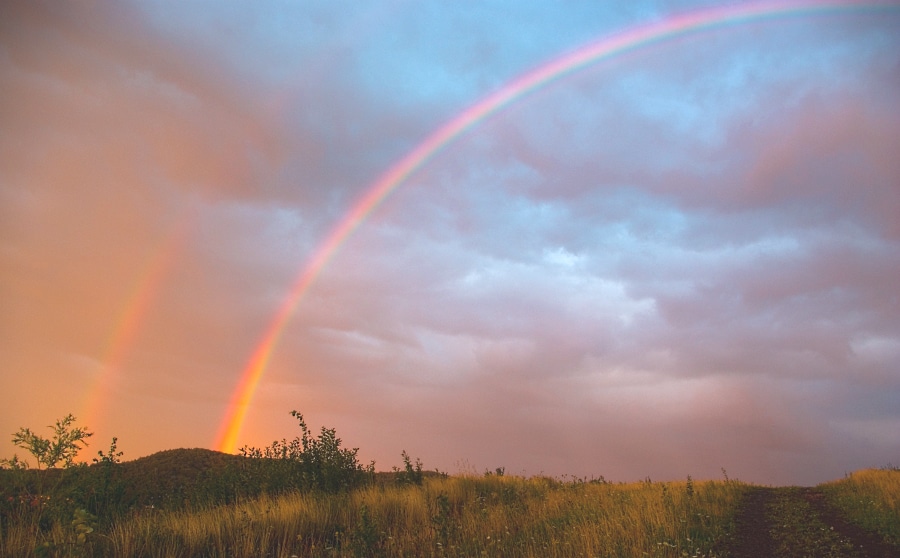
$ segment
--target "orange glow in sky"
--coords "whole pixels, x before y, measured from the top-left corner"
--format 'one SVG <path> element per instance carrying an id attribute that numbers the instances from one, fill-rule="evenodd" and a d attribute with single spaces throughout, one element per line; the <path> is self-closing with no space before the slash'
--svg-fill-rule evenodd
<path id="1" fill-rule="evenodd" d="M 139 2 L 72 4 L 8 1 L 0 9 L 0 305 L 0 457 L 12 457 L 11 434 L 24 425 L 38 431 L 71 412 L 94 433 L 87 456 L 117 437 L 127 460 L 178 446 L 235 449 L 296 435 L 289 411 L 300 410 L 313 429 L 328 425 L 382 471 L 399 464 L 402 450 L 441 470 L 506 468 L 510 473 L 598 476 L 623 480 L 721 476 L 771 484 L 813 484 L 864 467 L 896 463 L 900 437 L 900 301 L 895 282 L 900 273 L 900 9 L 892 2 L 647 2 L 567 6 L 374 3 L 351 10 L 330 2 L 156 5 Z"/>

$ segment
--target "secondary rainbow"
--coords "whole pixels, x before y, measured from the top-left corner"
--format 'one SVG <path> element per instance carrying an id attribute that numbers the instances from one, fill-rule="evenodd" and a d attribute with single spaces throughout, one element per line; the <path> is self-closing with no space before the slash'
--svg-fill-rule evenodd
<path id="1" fill-rule="evenodd" d="M 183 218 L 154 248 L 138 276 L 115 326 L 111 331 L 104 351 L 101 358 L 102 369 L 85 400 L 80 417 L 89 426 L 93 427 L 102 422 L 107 403 L 126 358 L 132 347 L 149 310 L 174 263 L 186 237 L 189 219 Z"/>
<path id="2" fill-rule="evenodd" d="M 522 75 L 468 108 L 436 130 L 374 181 L 318 247 L 302 269 L 275 317 L 265 332 L 247 364 L 233 393 L 220 426 L 214 447 L 223 452 L 234 453 L 241 430 L 257 388 L 280 336 L 302 298 L 340 246 L 377 206 L 394 190 L 439 151 L 472 127 L 512 102 L 537 89 L 596 62 L 688 34 L 734 25 L 769 19 L 858 10 L 900 10 L 895 2 L 820 1 L 766 2 L 718 7 L 677 15 L 660 21 L 636 27 L 591 43 Z"/>

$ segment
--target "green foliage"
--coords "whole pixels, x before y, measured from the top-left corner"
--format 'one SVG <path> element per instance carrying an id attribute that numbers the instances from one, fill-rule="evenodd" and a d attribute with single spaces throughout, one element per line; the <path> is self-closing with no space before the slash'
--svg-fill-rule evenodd
<path id="1" fill-rule="evenodd" d="M 277 492 L 299 488 L 315 489 L 327 492 L 336 492 L 349 489 L 362 484 L 374 474 L 374 462 L 365 467 L 360 464 L 357 457 L 358 448 L 348 449 L 341 446 L 342 440 L 337 437 L 335 429 L 322 427 L 318 437 L 313 437 L 301 413 L 295 410 L 290 414 L 297 419 L 302 434 L 290 441 L 283 439 L 265 448 L 242 447 L 239 455 L 259 461 L 249 468 L 259 478 L 263 479 L 266 491 Z"/>
<path id="2" fill-rule="evenodd" d="M 394 467 L 393 469 L 396 474 L 396 482 L 400 484 L 418 485 L 422 485 L 424 477 L 421 460 L 417 458 L 414 466 L 410 457 L 404 449 L 401 454 L 404 464 L 404 470 Z"/>
<path id="3" fill-rule="evenodd" d="M 53 431 L 53 437 L 48 440 L 23 427 L 12 436 L 13 444 L 28 451 L 36 458 L 39 468 L 43 465 L 50 469 L 54 467 L 61 462 L 65 468 L 74 465 L 74 459 L 79 451 L 88 444 L 84 441 L 94 434 L 83 427 L 74 427 L 75 417 L 71 414 L 56 421 L 55 425 L 49 426 Z M 14 456 L 12 461 L 6 460 L 7 465 L 19 460 Z"/>
<path id="4" fill-rule="evenodd" d="M 486 469 L 484 475 L 486 477 L 488 477 L 494 475 L 501 477 L 505 475 L 505 467 L 500 466 L 502 467 L 498 467 L 493 471 L 491 471 Z"/>
<path id="5" fill-rule="evenodd" d="M 122 452 L 117 450 L 117 438 L 113 437 L 108 453 L 104 454 L 102 450 L 98 451 L 98 458 L 94 458 L 92 461 L 96 464 L 116 464 L 121 462 L 121 457 L 125 454 Z"/>
<path id="6" fill-rule="evenodd" d="M 76 509 L 69 524 L 69 530 L 65 533 L 65 539 L 58 541 L 46 540 L 37 545 L 34 550 L 34 554 L 39 557 L 60 556 L 94 556 L 93 542 L 97 536 L 96 531 L 98 527 L 97 517 L 84 509 Z"/>
<path id="7" fill-rule="evenodd" d="M 0 469 L 24 470 L 28 468 L 27 462 L 20 460 L 15 453 L 11 459 L 4 458 L 0 460 Z"/>
<path id="8" fill-rule="evenodd" d="M 857 471 L 840 480 L 824 484 L 822 488 L 831 505 L 835 506 L 852 522 L 871 532 L 879 533 L 887 541 L 896 546 L 900 546 L 900 469 L 889 465 L 881 468 Z"/>
<path id="9" fill-rule="evenodd" d="M 82 509 L 77 509 L 73 514 L 73 518 L 71 522 L 71 526 L 75 535 L 75 540 L 77 545 L 84 545 L 87 541 L 88 536 L 94 533 L 97 523 L 97 518 L 86 510 Z"/>
<path id="10" fill-rule="evenodd" d="M 98 457 L 92 460 L 94 467 L 89 469 L 85 468 L 79 478 L 72 479 L 69 485 L 73 499 L 85 506 L 95 513 L 105 516 L 110 516 L 125 509 L 121 498 L 125 492 L 125 483 L 117 473 L 123 452 L 117 450 L 117 438 L 113 436 L 108 453 L 98 450 Z"/>
<path id="11" fill-rule="evenodd" d="M 373 517 L 367 505 L 360 505 L 358 521 L 351 533 L 350 542 L 350 549 L 354 557 L 359 558 L 372 558 L 384 555 L 382 548 L 383 544 L 383 534 L 379 528 L 376 518 Z"/>
<path id="12" fill-rule="evenodd" d="M 76 465 L 74 460 L 80 450 L 87 445 L 86 439 L 94 435 L 85 428 L 75 426 L 75 417 L 71 413 L 50 426 L 54 434 L 49 438 L 39 436 L 28 428 L 22 427 L 11 437 L 14 445 L 27 450 L 37 460 L 37 470 L 28 470 L 27 462 L 19 460 L 18 456 L 3 461 L 4 468 L 10 471 L 3 471 L 6 483 L 0 484 L 0 495 L 3 499 L 0 509 L 0 524 L 8 522 L 13 518 L 41 530 L 49 528 L 70 516 L 78 500 L 82 500 L 81 492 L 73 489 L 72 479 L 78 478 L 85 467 Z M 34 552 L 41 552 L 41 548 L 36 548 Z M 60 463 L 64 468 L 58 469 Z"/>
<path id="13" fill-rule="evenodd" d="M 451 505 L 447 494 L 441 492 L 435 497 L 434 504 L 435 511 L 431 518 L 435 533 L 435 546 L 442 549 L 448 545 L 448 541 L 455 535 L 455 525 L 453 521 Z"/>
<path id="14" fill-rule="evenodd" d="M 772 501 L 767 503 L 766 510 L 772 525 L 770 532 L 778 556 L 820 556 L 828 558 L 849 557 L 859 556 L 852 543 L 824 523 L 809 503 L 802 496 L 798 488 L 791 487 L 779 489 Z"/>

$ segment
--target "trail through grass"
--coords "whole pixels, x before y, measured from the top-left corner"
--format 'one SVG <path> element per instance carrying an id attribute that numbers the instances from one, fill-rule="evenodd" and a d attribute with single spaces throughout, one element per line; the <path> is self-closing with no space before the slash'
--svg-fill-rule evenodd
<path id="1" fill-rule="evenodd" d="M 753 487 L 746 494 L 735 517 L 736 531 L 727 551 L 734 558 L 754 558 L 761 556 L 776 558 L 895 558 L 900 556 L 900 546 L 893 537 L 900 523 L 896 509 L 900 488 L 897 471 L 861 471 L 846 479 L 812 488 L 788 487 L 777 488 Z"/>
<path id="2" fill-rule="evenodd" d="M 870 531 L 878 533 L 895 546 L 900 547 L 900 468 L 858 470 L 842 480 L 826 483 L 821 487 L 829 502 L 837 508 L 851 521 Z"/>
<path id="3" fill-rule="evenodd" d="M 82 509 L 63 492 L 37 496 L 28 493 L 4 498 L 0 523 L 0 556 L 258 557 L 564 557 L 790 557 L 855 558 L 900 556 L 900 470 L 859 471 L 844 479 L 812 488 L 768 488 L 731 481 L 644 482 L 621 484 L 496 475 L 447 477 L 434 474 L 417 482 L 399 482 L 400 477 L 381 477 L 359 488 L 333 493 L 307 490 L 226 500 L 219 505 L 202 498 L 184 498 L 182 505 L 164 509 L 144 504 L 124 508 L 112 501 L 98 509 L 113 511 L 99 518 Z"/>

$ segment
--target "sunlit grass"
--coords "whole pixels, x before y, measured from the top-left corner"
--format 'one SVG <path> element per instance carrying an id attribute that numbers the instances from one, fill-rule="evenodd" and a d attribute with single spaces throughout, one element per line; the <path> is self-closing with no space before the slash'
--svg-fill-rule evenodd
<path id="1" fill-rule="evenodd" d="M 231 505 L 176 511 L 146 509 L 115 521 L 91 535 L 88 550 L 95 555 L 142 556 L 279 556 L 527 556 L 540 557 L 571 556 L 714 556 L 732 527 L 732 517 L 746 484 L 723 481 L 613 484 L 493 475 L 427 478 L 422 486 L 374 485 L 341 494 L 294 493 L 276 497 L 265 496 Z M 2 542 L 12 555 L 30 555 L 30 550 L 47 539 L 58 545 L 72 538 L 62 523 L 32 539 L 12 531 L 4 532 Z"/>
<path id="2" fill-rule="evenodd" d="M 868 530 L 878 532 L 894 545 L 900 546 L 900 469 L 894 468 L 868 469 L 855 472 L 843 479 L 821 485 L 829 500 L 839 508 L 850 520 Z"/>

